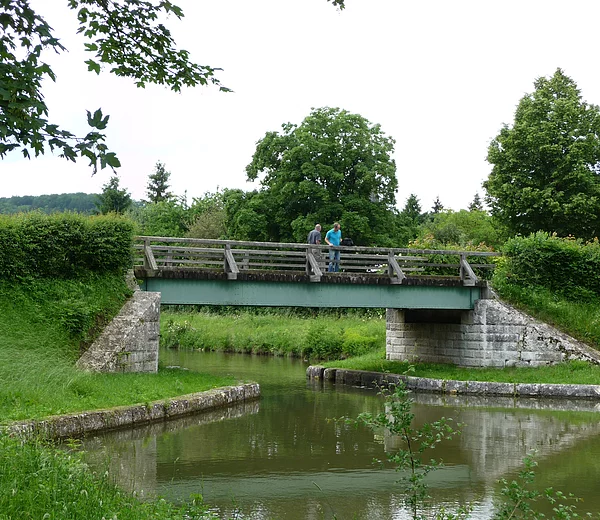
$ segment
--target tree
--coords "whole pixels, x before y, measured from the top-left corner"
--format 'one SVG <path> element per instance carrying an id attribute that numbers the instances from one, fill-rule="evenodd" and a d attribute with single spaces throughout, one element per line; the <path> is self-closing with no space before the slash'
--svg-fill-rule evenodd
<path id="1" fill-rule="evenodd" d="M 483 211 L 483 205 L 481 199 L 481 198 L 478 192 L 476 192 L 472 202 L 469 204 L 468 209 L 470 211 Z"/>
<path id="2" fill-rule="evenodd" d="M 43 80 L 57 80 L 53 70 L 42 58 L 45 51 L 60 53 L 66 50 L 47 22 L 30 7 L 29 0 L 0 0 L 0 159 L 12 150 L 19 150 L 27 158 L 45 153 L 47 148 L 58 151 L 60 156 L 72 161 L 80 157 L 88 158 L 95 174 L 98 167 L 120 167 L 118 157 L 106 147 L 104 133 L 109 117 L 103 115 L 101 109 L 88 113 L 87 121 L 92 130 L 84 136 L 78 136 L 50 122 L 48 109 L 42 91 Z M 160 21 L 161 16 L 172 15 L 179 19 L 183 18 L 183 11 L 169 0 L 66 0 L 67 6 L 78 14 L 79 30 L 88 40 L 84 45 L 92 57 L 85 62 L 89 71 L 99 74 L 103 65 L 110 65 L 110 73 L 131 78 L 139 88 L 151 83 L 164 85 L 177 92 L 183 87 L 213 84 L 223 91 L 228 91 L 213 74 L 219 69 L 191 62 L 188 51 L 177 49 L 171 33 Z M 340 9 L 345 7 L 344 0 L 327 0 Z"/>
<path id="3" fill-rule="evenodd" d="M 147 197 L 151 203 L 163 202 L 169 200 L 173 197 L 173 194 L 168 191 L 169 187 L 170 172 L 166 171 L 165 164 L 158 161 L 156 164 L 154 173 L 149 175 L 149 180 L 147 186 Z"/>
<path id="4" fill-rule="evenodd" d="M 527 234 L 540 230 L 564 236 L 573 235 L 582 238 L 594 238 L 600 231 L 600 109 L 581 100 L 580 92 L 573 80 L 558 69 L 551 78 L 541 77 L 534 82 L 535 91 L 524 96 L 517 107 L 513 127 L 505 125 L 490 145 L 487 160 L 494 167 L 484 185 L 491 212 L 513 233 Z"/>
<path id="5" fill-rule="evenodd" d="M 260 205 L 264 208 L 269 228 L 268 235 L 271 240 L 287 241 L 291 240 L 304 241 L 308 232 L 320 221 L 324 226 L 340 221 L 345 236 L 351 236 L 356 244 L 380 243 L 390 237 L 397 184 L 395 163 L 391 157 L 395 141 L 383 133 L 379 125 L 372 124 L 362 116 L 339 109 L 326 107 L 313 110 L 300 125 L 289 123 L 282 125 L 282 132 L 268 132 L 258 143 L 251 162 L 246 168 L 248 180 L 260 179 L 259 202 L 253 196 L 255 211 L 261 212 Z"/>
<path id="6" fill-rule="evenodd" d="M 103 190 L 101 194 L 97 195 L 97 200 L 96 207 L 101 214 L 105 214 L 113 212 L 118 213 L 123 213 L 131 206 L 132 202 L 131 196 L 126 189 L 119 189 L 119 178 L 116 176 L 112 176 L 108 182 L 103 186 Z"/>
<path id="7" fill-rule="evenodd" d="M 439 196 L 437 196 L 432 207 L 432 214 L 437 214 L 443 211 L 444 207 L 441 202 Z"/>
<path id="8" fill-rule="evenodd" d="M 425 217 L 422 213 L 420 202 L 415 194 L 411 194 L 407 199 L 404 207 L 397 216 L 398 223 L 397 236 L 399 243 L 396 245 L 403 247 L 407 246 L 411 240 L 412 240 L 417 236 L 419 227 L 423 222 Z"/>

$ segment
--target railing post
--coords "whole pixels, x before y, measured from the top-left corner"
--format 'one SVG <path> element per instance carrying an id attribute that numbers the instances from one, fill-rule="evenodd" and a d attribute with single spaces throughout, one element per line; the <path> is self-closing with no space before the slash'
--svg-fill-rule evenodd
<path id="1" fill-rule="evenodd" d="M 466 254 L 461 252 L 460 259 L 460 277 L 462 281 L 464 286 L 475 286 L 478 280 L 478 278 L 469 264 L 466 259 Z"/>
<path id="2" fill-rule="evenodd" d="M 309 245 L 306 250 L 306 272 L 309 277 L 311 282 L 320 282 L 322 274 L 318 261 L 316 257 L 319 256 L 320 258 L 320 250 L 314 249 Z"/>
<path id="3" fill-rule="evenodd" d="M 158 267 L 152 251 L 149 239 L 144 239 L 144 267 L 148 270 L 157 271 Z"/>
<path id="4" fill-rule="evenodd" d="M 224 253 L 224 270 L 227 274 L 228 279 L 233 279 L 233 280 L 237 279 L 237 274 L 239 273 L 239 269 L 235 260 L 232 253 L 230 244 L 225 244 Z"/>
<path id="5" fill-rule="evenodd" d="M 393 251 L 388 251 L 388 275 L 390 276 L 392 284 L 400 284 L 407 277 L 404 273 L 397 262 Z"/>

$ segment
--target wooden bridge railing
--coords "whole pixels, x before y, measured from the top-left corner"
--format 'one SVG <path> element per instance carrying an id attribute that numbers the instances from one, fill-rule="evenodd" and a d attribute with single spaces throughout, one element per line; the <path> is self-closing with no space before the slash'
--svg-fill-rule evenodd
<path id="1" fill-rule="evenodd" d="M 478 280 L 475 270 L 493 269 L 494 265 L 485 257 L 499 256 L 500 253 L 468 251 L 459 251 L 351 246 L 332 247 L 325 245 L 219 240 L 164 237 L 138 236 L 135 241 L 134 247 L 136 252 L 135 264 L 154 272 L 162 268 L 187 268 L 221 270 L 227 273 L 229 279 L 236 279 L 240 272 L 273 271 L 306 272 L 314 283 L 320 281 L 329 263 L 328 253 L 330 249 L 340 249 L 340 268 L 344 273 L 377 274 L 387 274 L 393 283 L 400 283 L 408 276 L 438 275 L 447 276 L 459 276 L 465 286 L 474 286 Z M 467 257 L 479 259 L 479 263 L 468 263 Z M 447 260 L 455 258 L 451 263 Z"/>

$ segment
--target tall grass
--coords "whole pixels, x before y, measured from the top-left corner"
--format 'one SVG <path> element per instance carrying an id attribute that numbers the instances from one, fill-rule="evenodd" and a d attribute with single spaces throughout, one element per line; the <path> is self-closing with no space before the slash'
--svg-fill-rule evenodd
<path id="1" fill-rule="evenodd" d="M 333 359 L 359 355 L 379 349 L 385 345 L 385 318 L 381 315 L 375 316 L 366 316 L 359 313 L 314 315 L 292 312 L 282 313 L 278 309 L 269 314 L 259 314 L 243 310 L 224 313 L 208 309 L 198 312 L 174 312 L 166 309 L 161 312 L 161 346 L 179 348 L 296 356 L 315 359 Z"/>
<path id="2" fill-rule="evenodd" d="M 182 508 L 160 499 L 142 502 L 133 495 L 118 488 L 110 482 L 107 474 L 94 475 L 82 461 L 79 454 L 53 448 L 38 442 L 21 442 L 0 434 L 0 519 L 5 520 L 13 519 L 98 520 L 117 518 L 121 520 L 167 519 L 180 520 L 188 519 L 213 518 L 206 511 L 199 496 L 190 503 Z"/>

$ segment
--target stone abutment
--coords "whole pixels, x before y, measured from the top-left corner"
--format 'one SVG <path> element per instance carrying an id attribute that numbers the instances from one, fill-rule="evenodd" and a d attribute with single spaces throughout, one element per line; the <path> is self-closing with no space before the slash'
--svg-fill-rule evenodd
<path id="1" fill-rule="evenodd" d="M 475 302 L 474 309 L 470 311 L 414 310 L 386 309 L 386 358 L 391 360 L 414 361 L 451 364 L 467 367 L 514 367 L 551 365 L 573 359 L 581 359 L 600 365 L 600 353 L 584 344 L 548 325 L 539 321 L 496 299 L 480 299 Z"/>

